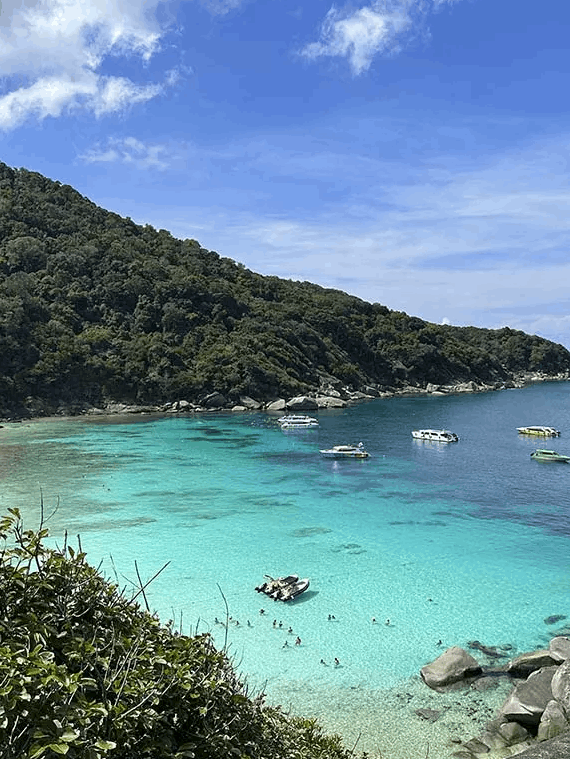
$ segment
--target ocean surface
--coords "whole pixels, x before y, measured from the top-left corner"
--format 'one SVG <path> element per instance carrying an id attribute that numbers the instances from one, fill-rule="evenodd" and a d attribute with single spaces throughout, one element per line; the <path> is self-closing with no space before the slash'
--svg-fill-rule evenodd
<path id="1" fill-rule="evenodd" d="M 387 759 L 443 759 L 454 749 L 450 739 L 472 738 L 505 697 L 504 683 L 487 692 L 440 695 L 428 689 L 419 679 L 419 669 L 453 645 L 467 647 L 470 640 L 504 648 L 506 658 L 547 644 L 551 637 L 570 630 L 570 465 L 536 462 L 529 457 L 533 449 L 544 446 L 570 455 L 570 382 L 557 382 L 481 394 L 375 400 L 342 410 L 318 412 L 319 429 L 283 432 L 268 413 L 216 414 L 170 417 L 91 417 L 4 424 L 1 430 L 0 465 L 2 512 L 18 505 L 28 528 L 37 527 L 42 500 L 53 543 L 80 540 L 90 562 L 127 589 L 136 583 L 136 570 L 145 581 L 167 565 L 146 590 L 151 608 L 186 634 L 208 631 L 227 650 L 251 691 L 265 690 L 268 700 L 305 717 L 316 716 L 327 729 L 341 734 L 347 746 Z M 277 576 L 291 573 L 310 578 L 310 588 L 292 604 L 276 602 L 255 591 L 266 575 Z M 337 461 L 323 458 L 318 449 L 363 441 L 370 459 Z M 413 440 L 412 428 L 447 428 L 460 435 L 459 443 L 443 444 Z M 561 430 L 561 437 L 542 441 L 517 434 L 518 425 L 549 424 Z M 441 710 L 442 717 L 433 723 L 420 719 L 414 710 L 424 707 Z"/>

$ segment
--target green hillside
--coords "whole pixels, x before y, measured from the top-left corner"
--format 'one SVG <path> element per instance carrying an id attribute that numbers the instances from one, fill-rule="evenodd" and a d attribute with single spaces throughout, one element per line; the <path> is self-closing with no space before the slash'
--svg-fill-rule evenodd
<path id="1" fill-rule="evenodd" d="M 62 405 L 72 409 L 114 401 L 155 404 L 178 399 L 196 401 L 216 390 L 235 403 L 243 394 L 262 401 L 314 391 L 330 382 L 357 390 L 369 385 L 381 389 L 472 381 L 483 383 L 505 382 L 518 372 L 542 372 L 552 375 L 570 370 L 570 352 L 560 345 L 510 329 L 493 330 L 438 326 L 334 290 L 257 274 L 238 263 L 201 247 L 195 240 L 177 240 L 168 232 L 141 225 L 99 208 L 72 188 L 25 170 L 14 170 L 0 163 L 0 415 L 36 408 L 53 411 Z"/>

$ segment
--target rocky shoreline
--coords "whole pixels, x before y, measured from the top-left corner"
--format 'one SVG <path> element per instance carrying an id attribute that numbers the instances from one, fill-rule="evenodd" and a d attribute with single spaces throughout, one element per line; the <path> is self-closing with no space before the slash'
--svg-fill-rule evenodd
<path id="1" fill-rule="evenodd" d="M 481 691 L 494 687 L 501 681 L 509 683 L 513 687 L 494 718 L 487 722 L 481 734 L 462 742 L 450 755 L 453 759 L 500 759 L 517 754 L 526 759 L 561 759 L 570 755 L 570 637 L 558 635 L 551 639 L 548 648 L 524 653 L 501 665 L 496 662 L 507 655 L 500 647 L 485 646 L 478 641 L 470 642 L 469 648 L 480 651 L 491 664 L 481 664 L 471 653 L 457 646 L 451 647 L 435 660 L 421 669 L 420 675 L 424 683 L 433 690 L 442 693 L 458 689 L 471 689 Z M 416 711 L 421 718 L 436 721 L 440 715 L 439 710 L 421 709 Z"/>
<path id="2" fill-rule="evenodd" d="M 80 402 L 52 405 L 38 398 L 28 398 L 24 407 L 4 416 L 2 421 L 16 421 L 38 417 L 131 414 L 186 414 L 216 412 L 294 412 L 317 411 L 321 409 L 344 408 L 353 404 L 378 399 L 421 396 L 441 397 L 448 395 L 487 392 L 520 388 L 532 384 L 550 381 L 569 381 L 569 373 L 550 375 L 543 373 L 520 373 L 508 381 L 485 384 L 468 381 L 445 385 L 428 383 L 425 387 L 413 385 L 403 385 L 399 387 L 365 386 L 357 390 L 345 386 L 333 377 L 324 377 L 320 387 L 312 392 L 290 398 L 278 398 L 267 402 L 242 395 L 237 403 L 228 398 L 222 393 L 214 391 L 193 400 L 179 399 L 159 404 L 135 404 L 119 401 L 106 403 L 100 407 Z"/>

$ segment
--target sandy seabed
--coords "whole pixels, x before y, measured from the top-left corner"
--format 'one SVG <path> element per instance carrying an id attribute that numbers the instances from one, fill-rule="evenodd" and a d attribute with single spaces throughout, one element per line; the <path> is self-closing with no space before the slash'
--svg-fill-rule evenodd
<path id="1" fill-rule="evenodd" d="M 306 718 L 310 715 L 316 718 L 328 734 L 335 733 L 341 736 L 345 747 L 354 750 L 356 757 L 364 752 L 372 759 L 446 759 L 465 742 L 482 734 L 488 722 L 494 718 L 513 686 L 506 678 L 499 679 L 491 688 L 481 691 L 469 688 L 439 693 L 428 688 L 419 677 L 413 677 L 395 689 L 379 692 L 368 691 L 364 688 L 351 688 L 345 691 L 330 690 L 325 704 L 321 692 L 310 692 L 305 682 L 296 689 L 291 683 L 281 695 L 276 692 L 269 694 L 268 702 L 281 704 L 292 713 Z M 439 717 L 433 721 L 423 718 L 415 712 L 420 709 L 429 709 L 439 713 Z"/>

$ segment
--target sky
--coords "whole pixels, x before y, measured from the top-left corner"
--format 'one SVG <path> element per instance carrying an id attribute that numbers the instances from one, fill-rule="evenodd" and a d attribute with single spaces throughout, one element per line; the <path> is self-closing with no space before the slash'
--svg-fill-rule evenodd
<path id="1" fill-rule="evenodd" d="M 570 57 L 569 52 L 570 2 L 562 0 L 357 0 L 346 4 L 320 0 L 0 0 L 0 161 L 68 184 L 104 208 L 203 245 L 262 274 L 315 282 L 432 322 L 495 328 L 509 326 L 570 346 Z"/>

